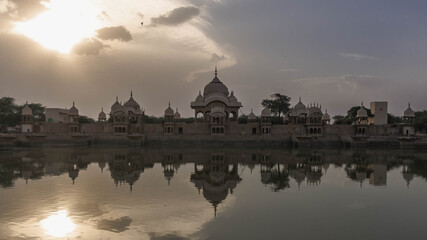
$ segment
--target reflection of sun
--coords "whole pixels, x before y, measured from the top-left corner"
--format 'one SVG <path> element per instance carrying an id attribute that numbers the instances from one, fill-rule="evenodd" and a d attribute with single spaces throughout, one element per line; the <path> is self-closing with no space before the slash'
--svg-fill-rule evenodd
<path id="1" fill-rule="evenodd" d="M 84 38 L 89 38 L 95 36 L 95 30 L 101 27 L 100 22 L 97 16 L 100 12 L 87 0 L 53 0 L 49 2 L 42 2 L 47 9 L 47 10 L 39 15 L 35 18 L 25 22 L 19 22 L 15 24 L 14 32 L 23 34 L 39 43 L 45 47 L 63 53 L 69 53 L 74 45 L 81 41 Z"/>
<path id="2" fill-rule="evenodd" d="M 40 222 L 40 223 L 46 234 L 55 237 L 63 237 L 74 230 L 75 229 L 75 225 L 72 221 L 67 215 L 68 215 L 67 211 L 63 210 L 57 212 L 45 219 Z"/>

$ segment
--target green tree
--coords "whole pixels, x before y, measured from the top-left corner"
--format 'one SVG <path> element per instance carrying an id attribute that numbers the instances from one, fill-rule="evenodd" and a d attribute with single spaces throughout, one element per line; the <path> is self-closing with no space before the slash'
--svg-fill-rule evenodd
<path id="1" fill-rule="evenodd" d="M 248 123 L 248 116 L 244 114 L 243 114 L 239 116 L 238 121 L 239 124 L 244 124 Z"/>
<path id="2" fill-rule="evenodd" d="M 0 100 L 0 130 L 4 131 L 5 127 L 15 126 L 19 123 L 20 119 L 20 117 L 18 111 L 18 107 L 15 102 L 15 99 L 10 97 L 2 97 Z"/>
<path id="3" fill-rule="evenodd" d="M 79 116 L 78 121 L 80 123 L 95 123 L 95 120 L 86 116 Z"/>
<path id="4" fill-rule="evenodd" d="M 388 123 L 391 124 L 395 124 L 400 123 L 402 122 L 402 118 L 401 117 L 390 114 L 388 114 Z"/>
<path id="5" fill-rule="evenodd" d="M 283 114 L 285 114 L 289 112 L 290 108 L 290 103 L 291 98 L 285 95 L 283 95 L 279 93 L 275 93 L 270 96 L 273 99 L 266 99 L 262 100 L 262 103 L 261 103 L 263 107 L 267 107 L 271 111 L 273 115 L 281 117 L 280 116 Z"/>
<path id="6" fill-rule="evenodd" d="M 415 113 L 414 127 L 415 127 L 417 131 L 425 132 L 427 128 L 427 112 L 425 109 L 424 111 L 420 111 L 416 112 Z"/>

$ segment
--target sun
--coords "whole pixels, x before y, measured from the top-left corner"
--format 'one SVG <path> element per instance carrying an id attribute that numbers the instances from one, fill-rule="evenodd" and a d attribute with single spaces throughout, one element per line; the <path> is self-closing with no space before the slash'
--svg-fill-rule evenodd
<path id="1" fill-rule="evenodd" d="M 96 35 L 96 30 L 101 28 L 101 22 L 98 17 L 100 12 L 91 1 L 85 0 L 52 0 L 49 2 L 41 2 L 48 9 L 33 19 L 23 22 L 16 22 L 13 31 L 24 35 L 34 40 L 46 48 L 58 51 L 65 54 L 70 52 L 75 44 L 79 43 L 83 38 L 90 38 Z"/>
<path id="2" fill-rule="evenodd" d="M 55 237 L 64 237 L 68 234 L 74 231 L 75 227 L 75 225 L 72 221 L 68 216 L 68 212 L 66 210 L 62 210 L 52 214 L 52 215 L 45 219 L 40 222 L 41 227 L 44 229 L 46 234 Z"/>

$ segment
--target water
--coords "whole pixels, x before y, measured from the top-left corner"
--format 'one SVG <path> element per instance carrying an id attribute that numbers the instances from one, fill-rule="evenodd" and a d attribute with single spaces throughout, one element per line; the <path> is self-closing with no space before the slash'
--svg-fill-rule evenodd
<path id="1" fill-rule="evenodd" d="M 225 149 L 93 148 L 82 149 L 66 148 L 23 150 L 0 154 L 0 239 L 286 239 L 427 239 L 427 234 L 425 218 L 427 200 L 427 153 L 392 150 L 367 150 L 363 151 L 335 150 L 234 149 Z"/>

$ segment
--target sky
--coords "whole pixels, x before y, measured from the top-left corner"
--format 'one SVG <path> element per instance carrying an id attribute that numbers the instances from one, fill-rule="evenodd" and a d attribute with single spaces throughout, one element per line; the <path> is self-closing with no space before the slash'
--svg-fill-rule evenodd
<path id="1" fill-rule="evenodd" d="M 365 0 L 353 1 L 331 0 L 257 0 L 43 0 L 0 0 L 0 96 L 14 97 L 18 103 L 39 102 L 48 107 L 71 108 L 73 100 L 81 115 L 96 118 L 102 107 L 107 114 L 117 95 L 120 101 L 127 102 L 131 93 L 148 115 L 162 116 L 169 103 L 185 117 L 195 116 L 189 104 L 213 77 L 215 66 L 218 66 L 218 76 L 242 103 L 241 113 L 249 114 L 252 108 L 256 114 L 261 114 L 261 100 L 276 92 L 291 96 L 291 104 L 295 106 L 300 96 L 304 104 L 317 103 L 331 115 L 344 115 L 348 109 L 363 102 L 367 107 L 371 101 L 388 101 L 390 114 L 402 115 L 409 102 L 414 110 L 426 109 L 427 70 L 425 60 L 427 56 L 427 2 L 422 0 Z"/>

